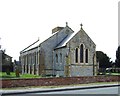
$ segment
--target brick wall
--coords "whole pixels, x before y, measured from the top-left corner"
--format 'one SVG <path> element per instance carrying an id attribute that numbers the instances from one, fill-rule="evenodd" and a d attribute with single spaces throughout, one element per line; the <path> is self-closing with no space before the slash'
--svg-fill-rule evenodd
<path id="1" fill-rule="evenodd" d="M 101 82 L 116 82 L 120 81 L 120 75 L 119 77 L 117 76 L 87 76 L 85 77 L 69 77 L 61 78 L 63 77 L 55 78 L 42 78 L 26 79 L 8 79 L 0 80 L 1 83 L 2 81 L 2 88 L 6 88 L 17 87 L 32 86 L 48 86 L 59 85 L 63 85 L 78 84 L 84 84 L 88 83 Z"/>

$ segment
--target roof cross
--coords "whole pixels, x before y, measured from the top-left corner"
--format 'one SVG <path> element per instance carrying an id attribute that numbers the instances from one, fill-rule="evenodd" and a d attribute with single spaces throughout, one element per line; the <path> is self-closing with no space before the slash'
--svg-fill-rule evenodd
<path id="1" fill-rule="evenodd" d="M 82 28 L 83 24 L 81 23 L 80 25 L 82 30 Z"/>
<path id="2" fill-rule="evenodd" d="M 68 22 L 66 22 L 66 26 L 68 26 Z"/>

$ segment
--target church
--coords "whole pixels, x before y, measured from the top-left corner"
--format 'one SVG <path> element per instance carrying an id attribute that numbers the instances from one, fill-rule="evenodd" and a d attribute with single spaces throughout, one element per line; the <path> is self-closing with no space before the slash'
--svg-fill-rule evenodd
<path id="1" fill-rule="evenodd" d="M 83 26 L 81 23 L 81 27 L 79 31 L 77 32 L 75 32 L 69 27 L 67 21 L 65 27 L 56 27 L 53 29 L 52 30 L 52 36 L 49 37 L 49 38 L 42 42 L 41 43 L 39 39 L 24 49 L 20 52 L 20 60 L 22 67 L 22 74 L 26 74 L 26 73 L 39 75 L 42 76 L 51 76 L 64 77 L 83 76 L 95 76 L 97 73 L 98 67 L 96 61 L 96 46 L 95 44 L 85 31 L 83 30 Z"/>

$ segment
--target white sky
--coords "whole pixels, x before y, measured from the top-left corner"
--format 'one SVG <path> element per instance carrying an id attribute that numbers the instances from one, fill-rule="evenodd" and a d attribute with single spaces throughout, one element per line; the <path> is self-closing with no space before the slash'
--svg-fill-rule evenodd
<path id="1" fill-rule="evenodd" d="M 51 35 L 52 31 L 51 31 L 54 27 L 59 26 L 65 27 L 65 22 L 67 21 L 69 26 L 76 32 L 79 31 L 81 22 L 83 24 L 83 28 L 86 32 L 96 44 L 96 50 L 98 51 L 102 51 L 105 53 L 114 61 L 116 57 L 115 56 L 118 45 L 118 1 L 120 0 L 0 0 L 0 38 L 1 36 L 0 44 L 2 44 L 2 48 L 7 50 L 6 51 L 6 55 L 7 54 L 13 57 L 13 61 L 14 59 L 18 60 L 19 58 L 19 52 L 32 43 L 38 39 L 38 37 L 42 40 L 47 38 Z"/>

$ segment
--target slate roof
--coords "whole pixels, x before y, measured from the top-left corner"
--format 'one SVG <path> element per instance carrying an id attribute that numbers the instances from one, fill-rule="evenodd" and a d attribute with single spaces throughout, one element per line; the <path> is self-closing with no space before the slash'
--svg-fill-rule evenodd
<path id="1" fill-rule="evenodd" d="M 37 41 L 36 41 L 32 44 L 27 47 L 20 52 L 21 53 L 27 51 L 36 47 L 40 44 L 39 38 Z"/>
<path id="2" fill-rule="evenodd" d="M 65 46 L 66 46 L 66 45 L 75 35 L 82 30 L 83 30 L 85 34 L 88 36 L 93 43 L 95 46 L 95 44 L 92 40 L 88 35 L 89 34 L 86 34 L 86 33 L 82 28 L 82 26 L 80 30 L 80 31 L 76 32 L 74 32 L 70 34 L 58 45 L 55 49 L 61 48 Z"/>
<path id="3" fill-rule="evenodd" d="M 21 53 L 25 52 L 37 47 L 43 42 L 44 42 L 48 39 L 54 35 L 58 32 L 60 31 L 56 31 L 55 33 L 51 34 L 51 36 L 50 37 L 46 39 L 41 41 L 40 39 L 39 41 L 39 39 L 24 49 L 19 53 Z"/>
<path id="4" fill-rule="evenodd" d="M 76 32 L 69 34 L 57 47 L 54 49 L 60 48 L 66 46 L 66 45 L 73 37 L 74 35 L 75 37 Z"/>
<path id="5" fill-rule="evenodd" d="M 13 57 L 9 55 L 4 52 L 4 50 L 0 50 L 0 54 L 3 54 L 11 58 Z"/>
<path id="6" fill-rule="evenodd" d="M 39 39 L 32 44 L 27 47 L 20 52 L 21 53 L 25 52 L 34 48 L 38 47 L 41 43 L 46 41 L 47 39 L 42 41 L 40 41 Z M 76 34 L 73 30 L 73 33 L 70 34 L 59 44 L 58 45 L 55 49 L 60 48 L 66 45 L 66 43 Z M 57 31 L 51 35 L 48 39 L 50 38 L 50 37 L 54 35 L 58 32 L 61 30 L 59 30 Z M 72 30 L 68 25 L 67 27 Z"/>

